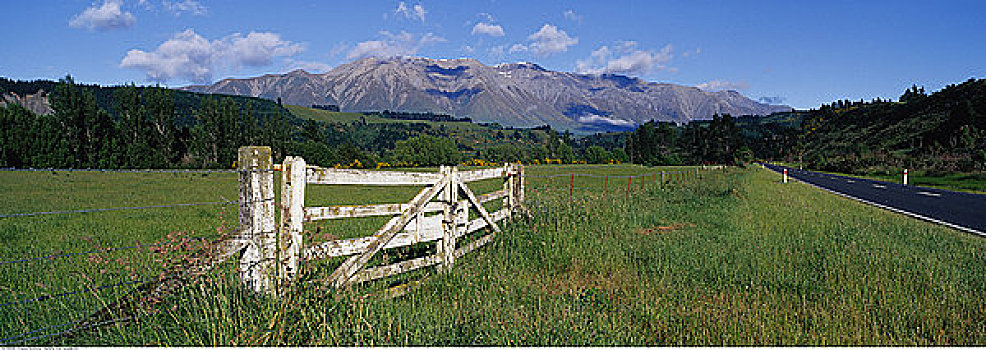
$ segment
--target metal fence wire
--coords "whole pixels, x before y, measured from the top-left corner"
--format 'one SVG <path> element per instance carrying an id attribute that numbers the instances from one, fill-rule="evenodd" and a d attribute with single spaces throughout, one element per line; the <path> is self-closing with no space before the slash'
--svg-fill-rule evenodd
<path id="1" fill-rule="evenodd" d="M 280 171 L 280 169 L 258 169 L 254 170 L 222 169 L 60 169 L 56 168 L 30 169 L 0 168 L 0 172 L 89 172 L 112 173 L 160 173 L 187 174 L 266 172 Z M 47 326 L 9 337 L 0 339 L 0 345 L 8 346 L 36 340 L 45 339 L 121 321 L 128 319 L 119 319 L 78 327 L 69 327 L 80 324 L 78 320 Z M 118 211 L 215 205 L 244 204 L 237 201 L 205 202 L 102 208 L 0 214 L 0 218 L 11 218 Z M 207 237 L 190 237 L 158 242 L 120 247 L 105 248 L 73 253 L 53 254 L 44 256 L 30 257 L 5 261 L 0 261 L 0 266 L 11 264 L 101 253 L 152 247 L 182 240 L 203 240 Z M 132 280 L 109 284 L 73 291 L 2 303 L 0 307 L 31 304 L 83 293 L 137 284 L 154 280 L 142 277 Z M 616 179 L 632 179 L 638 177 L 656 177 L 664 175 L 695 173 L 691 171 L 666 171 L 665 172 L 631 175 L 602 175 L 578 173 L 543 175 L 527 175 L 527 177 L 544 179 L 563 178 L 571 179 L 569 185 L 570 189 L 588 190 L 593 188 L 581 186 L 575 188 L 574 177 L 582 177 Z M 544 210 L 542 206 L 532 202 L 532 207 Z M 256 201 L 273 201 L 275 198 L 264 198 Z M 55 330 L 51 333 L 37 334 Z"/>

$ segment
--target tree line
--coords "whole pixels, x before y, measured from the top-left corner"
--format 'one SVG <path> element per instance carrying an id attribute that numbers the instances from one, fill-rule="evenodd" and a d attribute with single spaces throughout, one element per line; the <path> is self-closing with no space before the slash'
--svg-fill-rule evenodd
<path id="1" fill-rule="evenodd" d="M 22 168 L 213 168 L 230 167 L 235 159 L 238 146 L 248 144 L 269 144 L 282 154 L 290 132 L 290 116 L 271 103 L 257 99 L 203 96 L 155 87 L 138 87 L 130 85 L 106 89 L 90 86 L 79 86 L 71 76 L 59 80 L 48 97 L 54 113 L 38 115 L 14 103 L 0 108 L 0 139 L 0 166 Z M 97 103 L 98 96 L 108 96 L 111 102 Z M 181 109 L 189 109 L 190 113 L 181 113 Z M 193 105 L 187 99 L 196 99 Z"/>

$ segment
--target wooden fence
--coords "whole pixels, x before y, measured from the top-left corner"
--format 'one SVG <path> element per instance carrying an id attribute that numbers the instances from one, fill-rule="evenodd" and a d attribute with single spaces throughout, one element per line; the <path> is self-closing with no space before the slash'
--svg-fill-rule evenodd
<path id="1" fill-rule="evenodd" d="M 296 280 L 303 262 L 342 256 L 349 256 L 326 280 L 332 287 L 340 288 L 437 264 L 440 271 L 446 271 L 454 265 L 456 259 L 490 242 L 500 230 L 498 222 L 523 211 L 524 191 L 524 170 L 521 165 L 507 164 L 500 168 L 461 171 L 456 167 L 441 167 L 438 173 L 333 169 L 307 165 L 302 157 L 286 157 L 281 167 L 282 181 L 279 225 L 275 225 L 274 185 L 270 150 L 266 147 L 242 147 L 239 152 L 240 180 L 240 222 L 244 251 L 240 264 L 241 277 L 250 288 L 258 292 L 277 293 L 278 287 Z M 304 207 L 306 185 L 320 185 L 385 186 L 424 186 L 410 202 L 352 206 Z M 373 236 L 335 240 L 306 246 L 303 228 L 305 222 L 363 217 L 392 216 Z M 426 242 L 436 242 L 437 253 L 384 266 L 367 267 L 367 263 L 382 250 L 408 246 Z M 477 196 L 467 185 L 471 182 L 503 178 L 502 189 Z M 467 244 L 457 244 L 457 240 L 470 233 L 486 229 L 489 233 Z M 490 214 L 482 204 L 502 198 L 503 208 Z M 469 209 L 476 213 L 476 219 L 469 220 Z"/>

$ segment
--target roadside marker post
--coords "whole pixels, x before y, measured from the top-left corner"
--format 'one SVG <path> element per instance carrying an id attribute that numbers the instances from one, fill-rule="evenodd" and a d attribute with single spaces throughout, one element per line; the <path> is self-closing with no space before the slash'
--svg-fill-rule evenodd
<path id="1" fill-rule="evenodd" d="M 788 183 L 788 173 L 787 169 L 784 169 L 783 172 L 783 183 Z"/>
<path id="2" fill-rule="evenodd" d="M 605 196 L 607 192 L 608 184 L 608 174 L 605 178 L 604 184 L 603 195 Z"/>
<path id="3" fill-rule="evenodd" d="M 906 186 L 908 185 L 908 169 L 905 168 L 903 172 L 903 185 Z"/>
<path id="4" fill-rule="evenodd" d="M 630 189 L 632 182 L 632 176 L 628 176 L 628 182 L 626 190 L 626 195 L 628 199 L 630 195 Z"/>
<path id="5" fill-rule="evenodd" d="M 573 199 L 574 197 L 574 181 L 575 175 L 573 174 L 571 175 L 570 188 L 570 199 Z"/>

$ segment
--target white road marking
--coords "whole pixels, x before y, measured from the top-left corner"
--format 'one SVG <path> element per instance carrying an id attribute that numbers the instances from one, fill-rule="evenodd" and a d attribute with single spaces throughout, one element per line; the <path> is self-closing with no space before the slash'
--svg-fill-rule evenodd
<path id="1" fill-rule="evenodd" d="M 928 196 L 939 197 L 942 195 L 939 193 L 933 193 L 922 191 L 917 193 L 923 195 Z"/>
<path id="2" fill-rule="evenodd" d="M 886 186 L 878 184 L 873 184 L 873 187 L 878 188 L 885 189 L 886 187 Z"/>
<path id="3" fill-rule="evenodd" d="M 847 180 L 848 183 L 855 183 L 855 181 L 851 180 Z"/>

